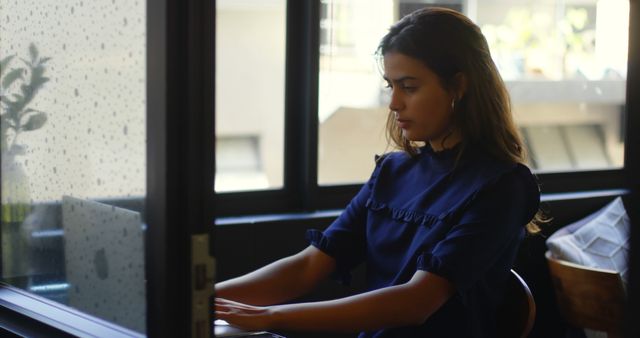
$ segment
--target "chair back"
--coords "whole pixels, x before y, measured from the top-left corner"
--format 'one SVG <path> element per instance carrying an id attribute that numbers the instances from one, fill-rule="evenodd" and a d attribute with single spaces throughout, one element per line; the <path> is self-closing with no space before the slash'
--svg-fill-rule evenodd
<path id="1" fill-rule="evenodd" d="M 506 285 L 506 292 L 502 303 L 498 308 L 498 325 L 497 329 L 498 337 L 502 338 L 527 337 L 532 329 L 535 320 L 536 310 L 535 302 L 531 292 L 525 281 L 512 269 Z"/>
<path id="2" fill-rule="evenodd" d="M 588 267 L 557 259 L 553 257 L 548 250 L 545 254 L 548 264 L 556 296 L 558 306 L 566 321 L 573 326 L 607 332 L 609 338 L 619 336 L 622 325 L 624 304 L 626 297 L 623 282 L 619 273 L 609 270 Z"/>

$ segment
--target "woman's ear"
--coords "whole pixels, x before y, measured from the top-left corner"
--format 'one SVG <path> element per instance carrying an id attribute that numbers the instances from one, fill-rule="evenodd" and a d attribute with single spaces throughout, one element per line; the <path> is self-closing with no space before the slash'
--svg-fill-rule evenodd
<path id="1" fill-rule="evenodd" d="M 456 100 L 460 100 L 465 94 L 467 90 L 468 85 L 467 78 L 465 74 L 461 72 L 458 72 L 455 76 L 454 74 L 453 82 L 454 96 Z"/>

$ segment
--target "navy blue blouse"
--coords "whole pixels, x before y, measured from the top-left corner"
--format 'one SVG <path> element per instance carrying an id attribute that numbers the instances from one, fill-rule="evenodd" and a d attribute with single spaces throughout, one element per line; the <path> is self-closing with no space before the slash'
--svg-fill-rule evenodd
<path id="1" fill-rule="evenodd" d="M 501 302 L 503 289 L 518 248 L 525 234 L 525 225 L 533 218 L 539 207 L 539 190 L 535 179 L 528 168 L 521 164 L 501 163 L 477 147 L 467 148 L 456 165 L 456 157 L 461 145 L 437 153 L 428 145 L 419 148 L 418 156 L 412 158 L 404 152 L 394 152 L 376 157 L 376 166 L 370 178 L 341 214 L 324 232 L 309 230 L 306 235 L 310 243 L 336 260 L 336 275 L 345 283 L 349 283 L 351 270 L 362 262 L 367 262 L 367 289 L 372 290 L 407 283 L 417 270 L 425 270 L 448 279 L 456 287 L 456 293 L 422 325 L 392 328 L 371 332 L 361 332 L 360 337 L 493 337 L 495 333 L 497 303 Z"/>

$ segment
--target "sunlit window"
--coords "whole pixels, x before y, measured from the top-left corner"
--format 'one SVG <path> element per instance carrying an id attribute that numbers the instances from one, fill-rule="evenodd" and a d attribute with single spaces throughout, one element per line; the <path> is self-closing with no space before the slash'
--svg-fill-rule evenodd
<path id="1" fill-rule="evenodd" d="M 389 151 L 384 135 L 384 126 L 388 109 L 379 66 L 373 54 L 381 38 L 392 24 L 415 9 L 427 6 L 447 7 L 464 13 L 480 26 L 490 46 L 493 58 L 510 92 L 514 116 L 522 131 L 530 151 L 530 164 L 537 172 L 620 168 L 623 164 L 623 140 L 627 62 L 629 0 L 547 1 L 485 0 L 471 1 L 406 1 L 322 0 L 320 60 L 318 174 L 319 183 L 324 185 L 362 182 L 369 176 L 373 167 L 373 154 Z"/>

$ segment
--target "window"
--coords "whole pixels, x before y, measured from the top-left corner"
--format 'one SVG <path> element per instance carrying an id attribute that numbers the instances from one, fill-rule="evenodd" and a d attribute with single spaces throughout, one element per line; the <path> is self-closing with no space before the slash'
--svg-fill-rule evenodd
<path id="1" fill-rule="evenodd" d="M 382 89 L 381 71 L 373 54 L 386 30 L 403 15 L 423 6 L 440 6 L 461 10 L 480 26 L 488 41 L 492 54 L 511 95 L 514 116 L 531 151 L 531 165 L 538 173 L 621 168 L 624 162 L 625 98 L 626 89 L 629 0 L 595 1 L 510 1 L 506 0 L 432 1 L 379 1 L 374 4 L 361 0 L 322 0 L 320 60 L 318 100 L 319 137 L 318 142 L 318 185 L 330 185 L 363 182 L 373 169 L 373 154 L 389 151 L 384 135 L 384 125 L 388 111 L 386 95 Z"/>
<path id="2" fill-rule="evenodd" d="M 254 189 L 265 189 L 269 188 L 269 182 L 264 170 L 264 165 L 260 153 L 259 137 L 255 135 L 247 136 L 238 136 L 229 137 L 219 136 L 216 143 L 216 156 L 218 160 L 217 172 L 216 191 L 222 192 L 227 191 L 232 191 L 241 186 L 251 187 Z"/>
<path id="3" fill-rule="evenodd" d="M 394 20 L 394 1 L 376 2 L 374 6 L 370 1 L 337 1 L 327 0 L 321 2 L 323 7 L 321 22 L 326 22 L 328 27 L 341 27 L 340 31 L 327 29 L 324 35 L 329 37 L 320 50 L 320 65 L 318 103 L 319 132 L 318 141 L 318 184 L 353 183 L 363 181 L 370 174 L 373 167 L 373 155 L 386 151 L 386 141 L 384 130 L 386 119 L 386 99 L 380 66 L 373 55 L 381 38 Z M 339 48 L 344 44 L 352 45 L 350 49 Z"/>
<path id="4" fill-rule="evenodd" d="M 344 208 L 374 168 L 374 155 L 393 150 L 386 142 L 385 125 L 388 108 L 388 92 L 382 79 L 381 66 L 374 53 L 381 38 L 400 17 L 420 7 L 437 6 L 460 10 L 480 25 L 488 41 L 494 58 L 512 98 L 514 116 L 530 152 L 530 163 L 547 193 L 621 188 L 625 186 L 624 168 L 629 165 L 628 132 L 633 114 L 627 111 L 627 46 L 634 36 L 629 34 L 629 1 L 615 0 L 606 3 L 595 0 L 581 1 L 445 0 L 436 1 L 410 0 L 318 0 L 307 2 L 288 1 L 286 5 L 286 29 L 285 82 L 263 89 L 275 96 L 283 95 L 279 88 L 284 88 L 284 127 L 280 135 L 284 144 L 283 154 L 277 154 L 281 148 L 269 148 L 276 153 L 249 150 L 253 147 L 265 150 L 264 140 L 253 130 L 230 128 L 227 133 L 221 132 L 225 111 L 218 102 L 219 122 L 217 139 L 232 149 L 232 140 L 245 139 L 242 152 L 226 151 L 219 147 L 218 166 L 218 216 L 229 216 Z M 231 171 L 221 158 L 224 153 L 243 158 L 251 152 L 255 158 L 247 169 Z M 267 161 L 274 156 L 284 158 L 282 179 L 277 186 L 267 172 Z M 224 20 L 220 19 L 218 34 L 221 40 L 236 33 L 223 31 Z M 218 18 L 222 17 L 226 1 L 218 2 Z M 231 7 L 254 8 L 245 1 Z M 222 63 L 219 51 L 217 61 L 221 69 L 230 68 Z M 226 100 L 219 87 L 216 101 Z M 237 183 L 222 184 L 222 176 Z M 247 126 L 254 123 L 254 118 L 244 118 Z M 280 49 L 271 49 L 270 54 L 277 55 Z M 232 118 L 242 120 L 242 113 Z M 240 181 L 249 182 L 242 189 Z"/>
<path id="5" fill-rule="evenodd" d="M 216 39 L 216 133 L 218 141 L 217 148 L 216 191 L 221 192 L 280 188 L 283 184 L 284 142 L 285 17 L 285 0 L 253 0 L 247 1 L 221 0 L 216 2 L 216 18 L 217 22 Z M 252 163 L 250 167 L 236 168 L 238 162 Z"/>
<path id="6" fill-rule="evenodd" d="M 614 0 L 610 1 L 562 2 L 557 1 L 514 3 L 499 1 L 484 1 L 476 10 L 476 19 L 488 40 L 493 56 L 509 89 L 514 106 L 514 115 L 521 128 L 531 151 L 532 166 L 540 172 L 622 168 L 624 160 L 624 138 L 621 132 L 624 128 L 627 63 L 629 0 Z"/>
<path id="7" fill-rule="evenodd" d="M 1 0 L 0 5 L 1 66 L 2 160 L 2 281 L 139 333 L 145 332 L 146 300 L 143 228 L 146 189 L 146 1 L 15 1 Z"/>

